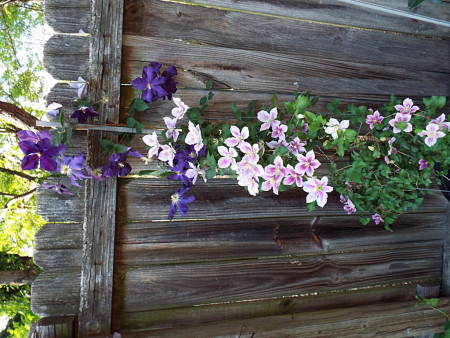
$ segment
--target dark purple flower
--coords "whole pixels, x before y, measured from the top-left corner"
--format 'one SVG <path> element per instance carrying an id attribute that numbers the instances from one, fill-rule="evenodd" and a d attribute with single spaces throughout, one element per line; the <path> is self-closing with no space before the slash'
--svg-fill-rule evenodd
<path id="1" fill-rule="evenodd" d="M 106 179 L 106 178 L 103 174 L 102 168 L 92 169 L 89 165 L 85 165 L 85 168 L 89 176 L 89 178 L 91 178 L 97 181 L 105 181 Z"/>
<path id="2" fill-rule="evenodd" d="M 176 92 L 176 84 L 171 77 L 177 74 L 176 68 L 173 66 L 168 67 L 161 75 L 160 73 L 161 63 L 152 62 L 143 69 L 142 76 L 131 81 L 131 85 L 133 86 L 138 90 L 143 91 L 141 98 L 147 102 L 151 102 L 161 98 L 165 99 L 166 95 L 169 100 L 172 98 L 172 94 Z"/>
<path id="3" fill-rule="evenodd" d="M 102 166 L 103 176 L 108 177 L 113 177 L 117 176 L 122 177 L 128 175 L 132 168 L 131 168 L 130 164 L 126 162 L 127 156 L 142 157 L 142 155 L 137 151 L 131 151 L 130 147 L 126 152 L 122 153 L 116 153 L 112 154 L 109 160 L 108 164 L 103 167 Z"/>
<path id="4" fill-rule="evenodd" d="M 194 145 L 188 145 L 186 148 L 178 150 L 177 153 L 177 157 L 181 160 L 192 162 L 193 162 L 199 158 L 204 157 L 206 154 L 206 148 L 208 147 L 204 146 L 198 153 L 195 150 Z M 189 167 L 188 164 L 187 167 Z"/>
<path id="5" fill-rule="evenodd" d="M 179 180 L 183 181 L 184 185 L 189 186 L 191 183 L 191 179 L 186 176 L 186 162 L 182 160 L 179 160 L 177 164 L 170 168 L 173 172 L 174 173 L 169 176 L 168 175 L 168 180 Z"/>
<path id="6" fill-rule="evenodd" d="M 182 216 L 186 216 L 188 209 L 187 203 L 191 203 L 195 200 L 194 196 L 185 197 L 184 194 L 188 189 L 189 188 L 183 185 L 183 187 L 175 192 L 171 197 L 171 202 L 170 211 L 168 215 L 168 220 L 172 220 L 174 215 L 176 214 L 177 208 Z"/>
<path id="7" fill-rule="evenodd" d="M 84 170 L 85 154 L 83 153 L 78 153 L 80 154 L 67 157 L 61 154 L 61 160 L 57 159 L 58 166 L 58 170 L 60 173 L 69 177 L 73 185 L 80 186 L 77 181 L 78 180 L 82 181 L 88 177 Z"/>
<path id="8" fill-rule="evenodd" d="M 89 117 L 94 117 L 99 116 L 99 113 L 95 111 L 92 107 L 81 107 L 81 108 L 73 113 L 70 117 L 76 119 L 78 119 L 78 123 L 86 123 Z"/>
<path id="9" fill-rule="evenodd" d="M 75 195 L 69 191 L 65 185 L 61 184 L 59 184 L 49 185 L 45 183 L 41 183 L 41 186 L 46 189 L 54 191 L 61 195 L 62 194 Z"/>
<path id="10" fill-rule="evenodd" d="M 25 156 L 22 161 L 21 166 L 22 170 L 31 170 L 35 169 L 40 165 L 41 168 L 47 171 L 52 172 L 56 170 L 57 164 L 55 158 L 60 151 L 60 147 L 52 145 L 50 133 L 46 131 L 37 132 L 37 134 L 26 130 L 22 130 L 17 134 L 20 141 L 18 144 L 21 150 L 24 152 Z"/>

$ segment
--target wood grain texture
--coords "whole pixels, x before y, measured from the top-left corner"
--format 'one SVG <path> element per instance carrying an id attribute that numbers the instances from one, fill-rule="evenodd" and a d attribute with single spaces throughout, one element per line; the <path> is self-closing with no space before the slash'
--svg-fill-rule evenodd
<path id="1" fill-rule="evenodd" d="M 204 262 L 212 260 L 254 258 L 294 255 L 299 257 L 323 253 L 350 252 L 365 250 L 381 250 L 389 248 L 430 245 L 443 245 L 443 218 L 441 214 L 429 214 L 424 222 L 417 222 L 419 215 L 402 215 L 393 226 L 395 233 L 391 233 L 376 225 L 360 226 L 357 217 L 346 216 L 336 217 L 322 217 L 316 220 L 312 217 L 262 219 L 255 222 L 244 220 L 221 220 L 161 223 L 130 223 L 117 225 L 115 263 L 120 265 L 137 266 L 154 264 L 190 262 Z"/>
<path id="2" fill-rule="evenodd" d="M 90 32 L 90 0 L 72 0 L 69 2 L 62 0 L 46 0 L 44 4 L 44 14 L 46 23 L 51 26 L 54 31 L 58 33 L 78 33 L 81 28 L 86 34 Z"/>
<path id="3" fill-rule="evenodd" d="M 397 283 L 430 278 L 437 278 L 441 275 L 442 261 L 442 247 L 414 247 L 395 250 L 372 251 L 348 254 L 326 254 L 301 258 L 293 257 L 228 261 L 197 264 L 172 264 L 164 266 L 116 267 L 115 281 L 116 291 L 120 298 L 118 306 L 125 312 L 141 311 L 243 300 L 263 299 L 315 292 L 324 292 L 334 290 L 345 290 L 351 288 L 359 288 L 381 284 Z"/>
<path id="4" fill-rule="evenodd" d="M 53 269 L 48 268 L 43 271 L 33 283 L 31 287 L 31 293 L 32 301 L 31 308 L 34 313 L 41 317 L 56 315 L 69 315 L 78 313 L 80 296 L 80 268 Z"/>
<path id="5" fill-rule="evenodd" d="M 83 254 L 81 276 L 80 302 L 78 328 L 81 337 L 97 334 L 110 334 L 111 325 L 115 224 L 116 202 L 116 178 L 101 182 L 90 180 L 86 182 L 85 191 L 83 234 Z M 117 123 L 119 119 L 120 85 L 122 42 L 123 0 L 99 0 L 91 2 L 92 31 L 90 49 L 90 92 L 89 97 L 92 102 L 101 102 L 104 97 L 108 102 L 99 105 L 100 123 Z M 107 133 L 88 131 L 87 135 L 88 143 L 88 161 L 94 169 L 99 165 L 98 159 L 103 151 L 98 140 L 105 137 L 116 141 L 116 136 Z"/>
<path id="6" fill-rule="evenodd" d="M 44 47 L 44 66 L 47 72 L 56 80 L 77 81 L 78 77 L 81 76 L 86 79 L 88 79 L 89 64 L 89 37 L 85 36 L 80 36 L 65 34 L 55 34 L 46 43 Z"/>
<path id="7" fill-rule="evenodd" d="M 274 16 L 279 16 L 298 19 L 316 21 L 326 24 L 326 23 L 370 29 L 399 32 L 411 34 L 419 34 L 435 36 L 448 36 L 449 29 L 441 26 L 395 15 L 333 0 L 329 1 L 298 1 L 294 0 L 272 1 L 253 1 L 249 0 L 239 1 L 201 0 L 189 1 L 188 2 L 208 6 L 216 6 L 232 10 L 247 11 Z M 447 21 L 450 14 L 450 5 L 444 2 L 440 7 L 434 4 L 428 3 L 423 4 L 412 12 L 408 9 L 407 3 L 398 1 L 394 2 L 387 0 L 370 0 L 365 2 L 405 12 L 409 14 L 413 13 L 428 17 Z"/>
<path id="8" fill-rule="evenodd" d="M 82 248 L 82 223 L 46 223 L 39 229 L 35 236 L 35 249 L 39 250 L 44 249 L 77 249 Z"/>
<path id="9" fill-rule="evenodd" d="M 443 238 L 444 238 L 443 251 L 443 256 L 444 262 L 443 262 L 442 285 L 442 295 L 448 297 L 450 296 L 450 203 L 448 202 L 446 203 L 445 224 L 445 230 Z"/>
<path id="10" fill-rule="evenodd" d="M 283 217 L 320 216 L 341 216 L 345 214 L 340 203 L 338 194 L 330 194 L 327 205 L 323 208 L 317 208 L 313 213 L 307 212 L 305 194 L 301 189 L 291 189 L 281 193 L 277 196 L 269 192 L 255 196 L 250 196 L 244 189 L 239 187 L 233 179 L 217 179 L 209 181 L 206 184 L 202 181 L 188 191 L 185 196 L 194 195 L 197 200 L 189 205 L 189 212 L 187 217 L 175 216 L 174 221 L 201 220 L 213 219 L 217 220 L 234 219 L 254 219 Z M 117 206 L 118 222 L 141 221 L 167 221 L 167 215 L 169 211 L 170 196 L 180 187 L 178 183 L 164 179 L 119 179 L 118 198 L 121 202 Z M 437 212 L 443 212 L 445 209 L 443 197 L 439 194 L 434 194 L 427 197 L 420 209 L 420 213 Z"/>
<path id="11" fill-rule="evenodd" d="M 404 301 L 413 299 L 415 294 L 415 284 L 403 284 L 401 285 L 389 286 L 385 285 L 372 288 L 306 295 L 300 295 L 292 297 L 274 298 L 267 300 L 253 300 L 242 302 L 232 302 L 220 304 L 214 304 L 190 307 L 161 310 L 124 313 L 116 310 L 113 320 L 114 330 L 118 332 L 168 328 L 186 325 L 204 324 L 210 322 L 237 319 L 244 320 L 252 318 L 288 314 L 292 315 L 299 313 L 328 309 L 396 301 Z"/>
<path id="12" fill-rule="evenodd" d="M 413 71 L 407 69 L 407 62 L 401 65 L 358 63 L 355 57 L 344 60 L 335 60 L 297 54 L 290 55 L 275 51 L 256 51 L 227 47 L 215 47 L 190 44 L 180 41 L 133 35 L 124 35 L 124 62 L 121 81 L 128 82 L 141 75 L 142 69 L 150 60 L 157 60 L 165 64 L 174 64 L 179 70 L 177 80 L 181 87 L 203 88 L 205 80 L 211 78 L 229 89 L 273 92 L 274 88 L 279 92 L 292 92 L 295 88 L 294 83 L 298 82 L 302 91 L 309 90 L 315 93 L 338 97 L 351 93 L 360 95 L 371 94 L 388 95 L 392 93 L 399 95 L 425 96 L 433 94 L 446 95 L 450 90 L 450 83 L 446 74 L 450 71 L 437 68 L 430 72 L 431 66 L 422 71 L 420 65 L 416 65 Z M 441 49 L 444 59 L 448 54 L 449 44 L 438 48 L 437 53 Z M 402 59 L 405 57 L 396 55 L 395 60 Z"/>
<path id="13" fill-rule="evenodd" d="M 257 318 L 245 320 L 241 319 L 230 321 L 222 321 L 208 324 L 185 326 L 168 330 L 126 333 L 122 331 L 122 337 L 169 337 L 200 337 L 204 336 L 213 337 L 234 337 L 238 336 L 247 338 L 254 337 L 349 337 L 353 336 L 364 337 L 408 337 L 441 331 L 444 323 L 443 315 L 429 308 L 422 307 L 414 308 L 415 301 L 407 301 L 345 308 L 304 313 L 300 314 Z M 444 298 L 441 303 L 443 311 L 450 313 L 450 299 Z"/>
<path id="14" fill-rule="evenodd" d="M 124 35 L 136 35 L 167 40 L 180 39 L 190 48 L 184 47 L 184 53 L 196 45 L 201 45 L 259 52 L 267 52 L 292 56 L 297 55 L 313 57 L 317 62 L 329 60 L 351 61 L 355 63 L 397 67 L 404 69 L 446 72 L 450 71 L 450 66 L 441 61 L 448 57 L 449 47 L 449 39 L 432 39 L 416 36 L 407 36 L 386 31 L 374 31 L 343 27 L 336 27 L 309 22 L 290 20 L 285 17 L 270 17 L 253 13 L 230 11 L 155 0 L 138 0 L 127 4 L 124 25 Z M 273 2 L 271 7 L 283 7 L 282 1 Z M 231 66 L 238 68 L 241 60 L 237 59 Z M 258 11 L 258 3 L 252 3 L 253 10 Z M 296 5 L 289 7 L 291 13 L 296 12 Z M 182 53 L 172 54 L 173 58 L 182 57 Z M 162 59 L 151 58 L 146 61 L 157 60 L 162 61 Z M 381 20 L 387 29 L 389 24 Z M 352 22 L 352 18 L 346 17 L 347 21 Z M 259 63 L 259 57 L 253 60 Z M 335 12 L 327 12 L 334 16 Z M 416 56 L 412 59 L 411 52 Z M 348 6 L 341 3 L 338 6 Z"/>

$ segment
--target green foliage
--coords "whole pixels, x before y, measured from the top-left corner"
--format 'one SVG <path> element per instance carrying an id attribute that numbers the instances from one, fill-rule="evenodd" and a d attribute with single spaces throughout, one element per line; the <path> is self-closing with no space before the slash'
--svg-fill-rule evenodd
<path id="1" fill-rule="evenodd" d="M 418 7 L 420 4 L 424 2 L 424 0 L 408 0 L 408 6 L 410 10 L 411 10 Z M 441 3 L 441 0 L 429 0 L 433 3 Z"/>

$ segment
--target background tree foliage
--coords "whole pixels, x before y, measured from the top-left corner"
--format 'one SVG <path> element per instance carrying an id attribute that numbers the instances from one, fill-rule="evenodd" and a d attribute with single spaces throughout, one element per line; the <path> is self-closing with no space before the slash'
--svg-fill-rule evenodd
<path id="1" fill-rule="evenodd" d="M 14 112 L 7 111 L 8 103 L 23 109 L 34 116 L 40 116 L 44 113 L 37 107 L 36 102 L 43 102 L 43 68 L 42 61 L 36 51 L 44 41 L 36 41 L 35 30 L 44 30 L 43 1 L 34 1 L 0 0 L 0 169 L 0 320 L 7 318 L 7 327 L 0 332 L 0 337 L 26 337 L 30 326 L 39 318 L 30 311 L 30 283 L 38 275 L 38 268 L 31 262 L 34 235 L 44 222 L 36 211 L 36 187 L 45 177 L 40 171 L 22 172 L 20 166 L 23 155 L 17 145 L 17 132 L 27 126 L 29 122 L 18 124 L 5 117 L 9 114 L 14 116 Z"/>

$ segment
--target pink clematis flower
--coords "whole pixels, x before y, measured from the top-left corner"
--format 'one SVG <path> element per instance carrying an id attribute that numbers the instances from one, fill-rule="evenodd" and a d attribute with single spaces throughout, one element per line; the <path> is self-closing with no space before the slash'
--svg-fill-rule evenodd
<path id="1" fill-rule="evenodd" d="M 255 196 L 258 194 L 259 190 L 259 186 L 258 181 L 256 178 L 243 176 L 239 178 L 238 183 L 241 186 L 247 187 L 248 191 L 251 195 Z"/>
<path id="2" fill-rule="evenodd" d="M 238 146 L 241 151 L 245 154 L 243 158 L 244 161 L 248 160 L 256 163 L 257 162 L 259 161 L 259 157 L 258 153 L 260 150 L 259 145 L 257 144 L 250 145 L 250 144 L 244 141 Z"/>
<path id="3" fill-rule="evenodd" d="M 203 147 L 204 146 L 200 128 L 200 125 L 194 126 L 194 125 L 190 120 L 189 123 L 189 131 L 185 139 L 185 143 L 190 145 L 194 145 L 194 150 L 198 153 Z"/>
<path id="4" fill-rule="evenodd" d="M 190 169 L 187 169 L 185 175 L 187 177 L 192 179 L 192 183 L 194 186 L 199 175 L 203 178 L 204 182 L 206 182 L 207 181 L 206 176 L 206 172 L 205 168 L 201 169 L 200 166 L 201 165 L 195 166 L 192 162 L 188 162 Z"/>
<path id="5" fill-rule="evenodd" d="M 268 191 L 272 189 L 274 193 L 274 194 L 278 195 L 278 189 L 281 183 L 282 177 L 280 176 L 275 176 L 264 174 L 262 177 L 265 181 L 262 183 L 261 188 L 262 191 Z"/>
<path id="6" fill-rule="evenodd" d="M 300 155 L 297 156 L 297 159 L 300 165 L 299 168 L 301 172 L 305 173 L 309 176 L 311 176 L 314 174 L 314 170 L 320 166 L 322 164 L 317 160 L 315 159 L 315 155 L 313 151 L 313 149 L 306 154 L 306 156 Z"/>
<path id="7" fill-rule="evenodd" d="M 396 105 L 395 108 L 398 111 L 402 114 L 411 114 L 415 112 L 420 109 L 418 106 L 413 106 L 413 102 L 410 98 L 406 98 L 403 102 L 403 105 Z"/>
<path id="8" fill-rule="evenodd" d="M 433 123 L 429 123 L 426 128 L 426 130 L 421 131 L 418 135 L 422 137 L 426 135 L 425 142 L 429 147 L 430 147 L 434 145 L 436 143 L 438 138 L 440 138 L 445 137 L 445 133 L 439 130 L 439 126 Z"/>
<path id="9" fill-rule="evenodd" d="M 374 129 L 374 125 L 378 125 L 379 124 L 383 121 L 384 117 L 380 115 L 379 111 L 377 110 L 372 114 L 367 116 L 366 123 L 369 124 L 370 129 Z"/>
<path id="10" fill-rule="evenodd" d="M 219 168 L 228 168 L 231 164 L 231 169 L 235 171 L 237 171 L 237 166 L 236 162 L 235 157 L 239 156 L 238 155 L 237 151 L 233 148 L 231 148 L 227 149 L 227 148 L 223 146 L 219 146 L 218 149 L 219 154 L 223 156 L 218 160 L 218 164 Z"/>
<path id="11" fill-rule="evenodd" d="M 172 109 L 171 114 L 177 119 L 183 119 L 185 114 L 189 108 L 184 102 L 182 102 L 180 98 L 174 97 L 173 96 L 173 101 L 176 105 L 177 107 Z"/>
<path id="12" fill-rule="evenodd" d="M 306 145 L 306 142 L 302 141 L 297 137 L 296 137 L 289 143 L 288 148 L 293 155 L 296 156 L 300 153 L 298 152 L 304 152 L 307 150 L 303 147 Z"/>
<path id="13" fill-rule="evenodd" d="M 238 180 L 250 177 L 250 178 L 254 178 L 256 179 L 264 174 L 264 170 L 262 166 L 256 162 L 255 161 L 245 160 L 241 160 L 241 161 L 237 163 L 238 171 L 237 169 L 238 175 Z"/>
<path id="14" fill-rule="evenodd" d="M 264 122 L 261 126 L 261 131 L 269 129 L 273 124 L 277 117 L 278 112 L 276 107 L 272 109 L 271 109 L 269 114 L 267 111 L 261 110 L 257 115 L 259 121 Z"/>
<path id="15" fill-rule="evenodd" d="M 173 167 L 173 160 L 175 156 L 176 152 L 171 143 L 167 144 L 169 145 L 162 145 L 161 148 L 162 149 L 158 156 L 159 161 L 168 162 L 169 167 L 170 166 Z"/>
<path id="16" fill-rule="evenodd" d="M 145 135 L 142 139 L 146 145 L 150 146 L 150 148 L 148 154 L 148 155 L 149 160 L 152 156 L 157 155 L 160 147 L 159 140 L 158 142 L 157 136 L 155 132 L 154 132 L 150 135 Z"/>
<path id="17" fill-rule="evenodd" d="M 439 131 L 443 131 L 446 129 L 450 131 L 450 122 L 445 122 L 445 114 L 441 114 L 437 119 L 433 119 L 430 123 L 432 123 L 438 125 L 439 129 Z"/>
<path id="18" fill-rule="evenodd" d="M 411 120 L 411 115 L 407 114 L 397 113 L 394 119 L 390 120 L 389 123 L 393 128 L 393 132 L 394 134 L 402 132 L 402 131 L 407 132 L 411 132 L 412 130 L 412 124 L 408 122 Z M 403 130 L 398 128 L 398 123 L 401 122 L 406 122 L 406 126 Z"/>
<path id="19" fill-rule="evenodd" d="M 272 128 L 273 130 L 271 135 L 273 139 L 274 138 L 285 139 L 285 132 L 286 132 L 288 128 L 287 125 L 281 124 L 280 121 L 274 121 L 273 125 L 272 123 Z"/>
<path id="20" fill-rule="evenodd" d="M 286 168 L 284 167 L 282 158 L 278 155 L 274 160 L 274 164 L 268 165 L 265 169 L 265 174 L 269 176 L 284 177 L 285 177 L 286 173 Z"/>
<path id="21" fill-rule="evenodd" d="M 243 127 L 241 132 L 237 126 L 230 126 L 230 131 L 233 136 L 233 137 L 228 138 L 224 141 L 225 143 L 228 147 L 234 147 L 239 146 L 243 141 L 249 137 L 249 131 L 248 127 Z"/>
<path id="22" fill-rule="evenodd" d="M 372 218 L 377 225 L 381 222 L 385 222 L 384 221 L 378 213 L 377 213 L 373 215 Z"/>
<path id="23" fill-rule="evenodd" d="M 418 161 L 419 165 L 419 170 L 423 170 L 427 167 L 429 167 L 429 166 L 428 162 L 424 159 L 421 159 Z"/>
<path id="24" fill-rule="evenodd" d="M 173 137 L 174 142 L 176 142 L 179 135 L 179 133 L 176 129 L 177 118 L 172 119 L 168 117 L 164 117 L 163 119 L 166 125 L 168 130 L 166 132 L 166 137 L 169 138 Z"/>
<path id="25" fill-rule="evenodd" d="M 309 178 L 307 180 L 303 185 L 303 190 L 308 193 L 306 198 L 306 202 L 309 203 L 316 201 L 319 206 L 322 207 L 326 204 L 328 195 L 326 193 L 333 191 L 333 187 L 327 186 L 328 179 L 325 175 L 321 180 L 317 179 Z"/>
<path id="26" fill-rule="evenodd" d="M 348 216 L 349 215 L 356 212 L 357 210 L 355 206 L 351 200 L 347 198 L 347 201 L 345 207 L 344 205 L 344 210 L 347 211 Z"/>
<path id="27" fill-rule="evenodd" d="M 290 186 L 291 184 L 295 183 L 297 187 L 302 187 L 303 184 L 302 177 L 304 173 L 300 168 L 300 164 L 296 164 L 295 168 L 291 166 L 293 165 L 288 164 L 286 168 L 286 175 L 284 179 L 284 183 L 286 186 Z"/>
<path id="28" fill-rule="evenodd" d="M 287 141 L 283 138 L 284 139 L 274 140 L 266 143 L 269 148 L 272 149 L 279 148 L 277 147 L 284 146 L 288 146 L 288 145 Z"/>

